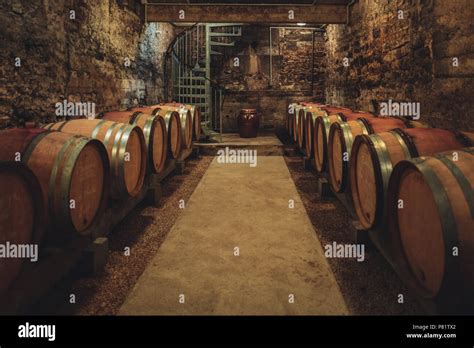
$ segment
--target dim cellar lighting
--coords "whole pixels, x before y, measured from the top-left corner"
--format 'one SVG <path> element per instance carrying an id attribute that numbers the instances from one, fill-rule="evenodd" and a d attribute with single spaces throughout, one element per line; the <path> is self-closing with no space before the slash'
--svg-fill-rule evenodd
<path id="1" fill-rule="evenodd" d="M 298 26 L 306 26 L 306 23 L 297 23 Z"/>

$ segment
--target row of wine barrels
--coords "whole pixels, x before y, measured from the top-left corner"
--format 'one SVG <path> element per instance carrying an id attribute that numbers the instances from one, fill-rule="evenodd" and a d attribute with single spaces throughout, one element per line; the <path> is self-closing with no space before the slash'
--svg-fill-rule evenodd
<path id="1" fill-rule="evenodd" d="M 0 209 L 2 213 L 0 215 L 0 242 L 4 243 L 8 242 L 16 245 L 33 244 L 39 245 L 43 239 L 44 227 L 44 206 L 42 193 L 40 183 L 34 174 L 27 166 L 20 162 L 6 161 L 0 161 Z M 24 261 L 24 258 L 0 258 L 0 294 L 9 288 L 20 272 Z"/>
<path id="2" fill-rule="evenodd" d="M 433 299 L 447 299 L 463 304 L 473 304 L 474 276 L 474 147 L 437 154 L 432 157 L 421 157 L 399 162 L 393 170 L 389 183 L 388 195 L 390 232 L 389 236 L 392 247 L 399 259 L 399 265 L 407 265 L 414 282 L 414 287 L 422 297 Z M 466 309 L 462 304 L 459 309 Z M 436 145 L 432 142 L 429 146 Z"/>
<path id="3" fill-rule="evenodd" d="M 328 113 L 325 109 L 320 113 L 313 113 L 312 117 L 309 116 L 306 127 L 309 141 L 307 143 L 307 151 L 313 155 L 315 160 L 314 162 L 316 171 L 320 173 L 327 171 L 327 144 L 329 136 L 330 126 L 335 122 L 340 123 L 354 120 L 361 117 L 368 118 L 374 117 L 373 115 L 367 112 L 356 112 L 342 109 L 335 113 Z"/>
<path id="4" fill-rule="evenodd" d="M 131 111 L 144 113 L 162 117 L 165 122 L 167 132 L 168 140 L 168 153 L 171 158 L 176 159 L 180 157 L 182 150 L 182 138 L 183 138 L 182 134 L 181 121 L 179 113 L 175 111 L 171 110 L 166 110 L 159 107 L 149 106 L 143 107 L 138 107 L 131 109 Z"/>
<path id="5" fill-rule="evenodd" d="M 199 140 L 201 133 L 201 126 L 202 118 L 200 108 L 196 105 L 189 104 L 169 103 L 164 103 L 161 105 L 171 105 L 171 106 L 184 108 L 190 111 L 192 117 L 193 137 L 194 140 Z"/>
<path id="6" fill-rule="evenodd" d="M 168 138 L 165 121 L 162 117 L 155 115 L 147 114 L 137 111 L 116 111 L 99 114 L 99 118 L 120 123 L 126 123 L 139 126 L 144 135 L 147 148 L 149 167 L 153 173 L 161 173 L 164 169 L 166 162 L 168 150 Z"/>
<path id="7" fill-rule="evenodd" d="M 340 193 L 345 192 L 347 188 L 349 180 L 349 162 L 351 155 L 351 151 L 354 140 L 357 135 L 364 134 L 372 134 L 384 132 L 399 128 L 406 128 L 405 123 L 401 120 L 393 118 L 377 117 L 372 118 L 360 118 L 351 121 L 340 123 L 333 123 L 330 128 L 327 150 L 328 150 L 328 159 L 329 181 L 333 191 Z"/>
<path id="8" fill-rule="evenodd" d="M 386 220 L 387 213 L 386 208 L 386 199 L 389 180 L 394 166 L 400 161 L 421 156 L 429 156 L 440 152 L 460 149 L 472 144 L 467 138 L 456 133 L 445 130 L 433 128 L 413 128 L 411 129 L 396 129 L 390 132 L 368 135 L 360 135 L 355 138 L 352 150 L 349 169 L 350 185 L 354 207 L 363 228 L 377 228 L 382 226 Z"/>
<path id="9" fill-rule="evenodd" d="M 109 187 L 109 165 L 107 153 L 103 145 L 99 141 L 89 138 L 41 129 L 11 129 L 0 132 L 0 161 L 21 161 L 30 168 L 37 178 L 41 186 L 43 201 L 46 210 L 45 219 L 45 224 L 51 232 L 50 239 L 56 242 L 75 235 L 86 235 L 90 233 L 89 227 L 95 224 L 101 216 L 106 206 Z"/>
<path id="10" fill-rule="evenodd" d="M 306 130 L 307 118 L 307 114 L 311 112 L 316 113 L 316 115 L 329 113 L 343 111 L 350 111 L 349 109 L 337 107 L 329 106 L 324 104 L 314 103 L 305 103 L 300 105 L 296 108 L 294 125 L 296 133 L 294 136 L 294 140 L 298 143 L 299 148 L 304 149 L 307 141 Z"/>
<path id="11" fill-rule="evenodd" d="M 191 110 L 183 104 L 158 104 L 151 107 L 159 108 L 166 111 L 174 111 L 178 113 L 180 118 L 180 122 L 182 131 L 181 136 L 182 134 L 182 144 L 186 150 L 187 149 L 191 148 L 193 144 L 193 120 Z"/>
<path id="12" fill-rule="evenodd" d="M 147 155 L 145 138 L 141 129 L 137 126 L 104 120 L 94 119 L 92 120 L 72 120 L 49 124 L 44 127 L 46 129 L 59 131 L 65 133 L 76 135 L 80 135 L 96 139 L 103 143 L 107 151 L 110 164 L 111 197 L 115 199 L 122 199 L 125 197 L 134 197 L 138 195 L 143 187 L 146 170 Z"/>

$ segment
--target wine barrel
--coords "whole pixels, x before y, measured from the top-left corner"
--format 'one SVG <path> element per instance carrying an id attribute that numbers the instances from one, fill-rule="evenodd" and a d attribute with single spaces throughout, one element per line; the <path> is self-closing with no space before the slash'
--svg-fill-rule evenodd
<path id="1" fill-rule="evenodd" d="M 328 158 L 329 180 L 331 186 L 334 191 L 340 193 L 345 192 L 347 188 L 349 180 L 349 163 L 353 141 L 356 136 L 362 134 L 371 134 L 385 132 L 397 128 L 406 128 L 404 122 L 398 119 L 378 117 L 372 118 L 359 118 L 355 120 L 342 123 L 333 123 L 330 128 L 328 143 Z"/>
<path id="2" fill-rule="evenodd" d="M 60 131 L 64 133 L 86 136 L 96 139 L 102 142 L 106 148 L 109 157 L 111 172 L 110 178 L 111 184 L 111 196 L 115 199 L 122 199 L 126 197 L 134 197 L 139 195 L 144 183 L 144 179 L 146 172 L 146 160 L 147 156 L 145 139 L 142 130 L 137 126 L 104 120 L 92 119 L 94 120 L 73 120 L 50 124 L 44 127 L 47 129 Z"/>
<path id="3" fill-rule="evenodd" d="M 389 235 L 392 247 L 399 259 L 400 267 L 407 265 L 413 280 L 413 286 L 419 294 L 426 298 L 447 298 L 451 300 L 466 299 L 473 304 L 472 294 L 474 289 L 474 170 L 474 147 L 437 154 L 433 157 L 421 157 L 399 162 L 395 167 L 389 182 L 389 193 L 388 197 L 390 230 Z"/>
<path id="4" fill-rule="evenodd" d="M 361 117 L 370 118 L 375 117 L 371 114 L 366 112 L 356 112 L 344 110 L 329 114 L 325 109 L 319 116 L 315 117 L 312 124 L 313 126 L 312 148 L 314 155 L 314 162 L 315 170 L 319 173 L 327 172 L 327 156 L 328 158 L 327 144 L 331 125 L 336 122 L 340 123 L 355 120 Z M 312 126 L 308 123 L 308 127 Z"/>
<path id="5" fill-rule="evenodd" d="M 31 169 L 39 181 L 46 210 L 45 222 L 51 233 L 51 240 L 59 242 L 73 235 L 90 235 L 90 227 L 100 219 L 107 202 L 109 166 L 107 154 L 104 147 L 99 141 L 84 137 L 53 131 L 47 131 L 43 129 L 11 129 L 0 132 L 0 160 L 10 161 L 19 159 Z"/>
<path id="6" fill-rule="evenodd" d="M 164 170 L 168 148 L 168 139 L 165 122 L 163 118 L 156 115 L 147 114 L 136 111 L 116 111 L 116 112 L 99 113 L 99 118 L 111 121 L 136 125 L 143 131 L 147 148 L 149 163 L 148 168 L 150 168 L 153 173 L 160 173 Z"/>
<path id="7" fill-rule="evenodd" d="M 0 161 L 0 208 L 2 213 L 0 215 L 0 243 L 9 243 L 15 245 L 20 245 L 31 244 L 40 245 L 43 238 L 44 218 L 44 207 L 42 194 L 40 184 L 33 172 L 20 162 Z M 6 258 L 2 257 L 0 260 L 0 294 L 9 288 L 20 272 L 24 263 L 25 259 L 21 258 Z"/>
<path id="8" fill-rule="evenodd" d="M 197 141 L 200 139 L 201 131 L 201 127 L 202 117 L 201 112 L 199 106 L 190 104 L 182 104 L 185 108 L 189 110 L 192 116 L 193 135 L 193 139 Z M 181 104 L 171 103 L 164 103 L 167 105 L 171 104 L 172 105 L 177 105 L 179 106 Z"/>
<path id="9" fill-rule="evenodd" d="M 306 119 L 313 117 L 313 112 L 318 112 L 320 109 L 320 107 L 326 107 L 322 104 L 305 102 L 307 103 L 301 104 L 297 109 L 296 117 L 298 118 L 296 132 L 297 130 L 297 142 L 300 149 L 306 149 L 306 144 L 308 139 L 307 132 L 307 123 L 310 122 Z"/>
<path id="10" fill-rule="evenodd" d="M 440 152 L 459 149 L 471 145 L 469 141 L 452 132 L 446 130 L 430 128 L 414 128 L 412 129 L 396 129 L 390 132 L 368 135 L 360 135 L 355 138 L 352 150 L 349 169 L 350 185 L 354 207 L 361 223 L 365 229 L 382 227 L 386 221 L 386 198 L 389 179 L 394 166 L 401 161 L 413 157 L 433 155 Z"/>
<path id="11" fill-rule="evenodd" d="M 181 134 L 182 138 L 181 142 L 185 149 L 191 148 L 193 144 L 193 121 L 190 109 L 184 104 L 170 103 L 172 104 L 158 104 L 151 107 L 156 107 L 166 111 L 173 111 L 178 112 L 180 118 L 180 122 L 182 131 Z"/>
<path id="12" fill-rule="evenodd" d="M 168 136 L 168 154 L 170 158 L 176 159 L 180 157 L 182 150 L 182 133 L 180 117 L 178 112 L 170 110 L 166 110 L 159 107 L 146 106 L 144 107 L 137 107 L 130 110 L 133 111 L 137 111 L 145 113 L 162 117 L 165 122 L 167 132 Z"/>

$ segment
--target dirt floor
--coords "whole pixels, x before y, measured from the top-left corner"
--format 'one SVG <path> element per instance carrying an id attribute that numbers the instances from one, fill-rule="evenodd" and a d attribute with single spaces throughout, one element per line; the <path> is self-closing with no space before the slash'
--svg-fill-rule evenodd
<path id="1" fill-rule="evenodd" d="M 379 252 L 373 247 L 365 250 L 366 256 L 364 262 L 358 262 L 353 259 L 333 258 L 327 258 L 351 314 L 356 315 L 406 315 L 423 314 L 424 310 L 410 293 Z M 350 232 L 351 226 L 351 220 L 343 205 L 336 198 L 322 199 L 317 192 L 317 184 L 315 172 L 303 169 L 303 159 L 299 156 L 285 156 L 286 162 L 304 205 L 320 241 L 323 246 L 334 242 L 348 244 L 355 244 L 354 237 Z M 398 294 L 403 294 L 404 304 L 398 303 Z"/>

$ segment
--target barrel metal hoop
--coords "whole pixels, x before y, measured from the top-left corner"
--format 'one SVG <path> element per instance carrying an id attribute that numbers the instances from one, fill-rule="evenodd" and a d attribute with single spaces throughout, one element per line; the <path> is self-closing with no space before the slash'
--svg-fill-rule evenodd
<path id="1" fill-rule="evenodd" d="M 403 138 L 398 132 L 394 131 L 390 131 L 391 134 L 393 135 L 400 145 L 404 153 L 406 159 L 408 159 L 412 157 L 409 149 Z"/>
<path id="2" fill-rule="evenodd" d="M 449 289 L 459 285 L 459 279 L 458 274 L 459 264 L 458 257 L 454 256 L 452 252 L 454 247 L 459 247 L 459 238 L 457 230 L 457 226 L 452 207 L 450 201 L 441 181 L 429 164 L 425 161 L 430 157 L 418 157 L 410 160 L 418 169 L 424 177 L 426 182 L 432 191 L 441 221 L 443 237 L 445 249 L 445 270 L 439 293 L 441 296 L 450 295 Z"/>
<path id="3" fill-rule="evenodd" d="M 450 171 L 455 178 L 463 193 L 466 201 L 469 207 L 472 219 L 474 219 L 474 193 L 472 189 L 471 184 L 468 180 L 463 173 L 454 162 L 445 157 L 441 155 L 434 156 L 443 163 Z"/>
<path id="4" fill-rule="evenodd" d="M 373 134 L 374 132 L 374 131 L 371 125 L 366 118 L 362 117 L 361 117 L 356 120 L 356 121 L 362 124 L 363 128 L 363 134 Z"/>
<path id="5" fill-rule="evenodd" d="M 353 136 L 348 123 L 338 123 L 337 125 L 342 131 L 343 139 L 347 140 L 341 142 L 342 152 L 342 159 L 343 157 L 342 166 L 342 172 L 343 170 L 342 177 L 340 187 L 341 192 L 345 191 L 347 184 L 348 175 L 350 158 L 351 158 L 351 152 L 354 140 Z M 344 162 L 344 153 L 347 153 L 348 160 Z"/>
<path id="6" fill-rule="evenodd" d="M 56 130 L 59 131 L 61 131 L 63 128 L 69 121 L 63 121 Z"/>
<path id="7" fill-rule="evenodd" d="M 119 127 L 115 137 L 111 156 L 113 160 L 113 167 L 117 177 L 119 178 L 117 185 L 119 185 L 119 193 L 128 192 L 125 184 L 124 162 L 123 164 L 124 155 L 126 148 L 126 142 L 123 141 L 123 135 L 124 131 L 128 128 L 134 128 L 126 124 L 124 124 Z M 128 141 L 128 135 L 126 139 Z"/>
<path id="8" fill-rule="evenodd" d="M 91 134 L 91 138 L 96 139 L 99 131 L 102 125 L 103 124 L 107 121 L 105 120 L 100 120 L 102 121 L 98 122 L 96 126 L 93 130 Z"/>
<path id="9" fill-rule="evenodd" d="M 343 122 L 347 122 L 347 118 L 343 113 L 339 112 L 338 112 L 335 114 L 338 118 L 339 116 L 340 121 Z"/>
<path id="10" fill-rule="evenodd" d="M 52 131 L 47 130 L 43 132 L 36 135 L 29 143 L 21 157 L 23 163 L 28 164 L 28 162 L 32 153 L 40 141 L 45 137 L 53 132 L 54 131 Z"/>
<path id="11" fill-rule="evenodd" d="M 419 157 L 419 154 L 415 144 L 411 136 L 406 133 L 403 129 L 397 128 L 392 131 L 396 132 L 403 140 L 406 145 L 411 156 L 413 158 Z"/>
<path id="12" fill-rule="evenodd" d="M 49 123 L 49 124 L 41 126 L 41 128 L 48 130 L 52 129 L 50 128 L 56 123 Z"/>
<path id="13" fill-rule="evenodd" d="M 375 221 L 379 222 L 382 217 L 383 213 L 383 208 L 380 211 L 380 207 L 385 207 L 390 176 L 393 170 L 393 168 L 388 152 L 385 142 L 376 134 L 372 134 L 374 135 L 367 136 L 368 141 L 371 143 L 369 147 L 371 154 L 372 159 L 376 164 L 377 168 L 376 175 L 380 175 L 379 178 L 382 182 L 382 187 L 378 184 L 376 188 L 377 196 L 377 203 L 381 203 L 376 205 L 376 219 Z M 375 150 L 375 153 L 371 150 Z"/>
<path id="14" fill-rule="evenodd" d="M 131 117 L 129 123 L 131 124 L 135 124 L 138 120 L 143 114 L 142 112 L 136 111 L 138 112 L 134 112 Z"/>

